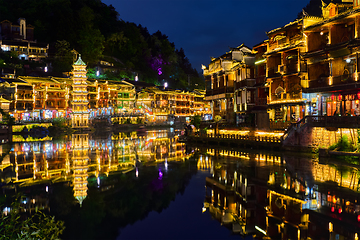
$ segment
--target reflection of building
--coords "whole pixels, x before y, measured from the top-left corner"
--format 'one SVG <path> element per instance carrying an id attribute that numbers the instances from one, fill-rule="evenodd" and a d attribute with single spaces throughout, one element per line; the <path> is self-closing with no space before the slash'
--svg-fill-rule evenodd
<path id="1" fill-rule="evenodd" d="M 120 173 L 130 171 L 134 169 L 137 161 L 151 164 L 157 162 L 184 161 L 187 157 L 184 143 L 179 143 L 173 133 L 162 130 L 157 131 L 149 131 L 147 137 L 137 137 L 136 132 L 130 133 L 120 133 L 107 139 L 95 139 L 91 138 L 86 134 L 72 134 L 71 141 L 53 142 L 49 141 L 43 142 L 26 142 L 16 143 L 8 155 L 4 156 L 0 166 L 0 175 L 2 183 L 12 182 L 23 186 L 40 182 L 42 183 L 51 180 L 56 182 L 67 181 L 73 181 L 75 197 L 79 198 L 80 203 L 86 197 L 87 183 L 88 176 L 107 176 L 111 173 Z"/>
<path id="2" fill-rule="evenodd" d="M 264 154 L 249 154 L 244 152 L 240 152 L 217 150 L 209 150 L 208 154 L 213 155 L 212 159 L 212 163 L 206 163 L 207 157 L 202 158 L 202 163 L 197 164 L 199 167 L 209 165 L 212 167 L 211 171 L 213 176 L 206 179 L 206 203 L 209 207 L 210 212 L 221 222 L 229 226 L 235 232 L 239 232 L 242 234 L 250 234 L 256 232 L 256 226 L 266 230 L 266 211 L 268 190 L 267 185 L 267 177 L 270 171 L 278 168 L 282 161 L 280 157 Z M 224 161 L 215 160 L 219 157 L 226 157 Z M 238 161 L 244 161 L 239 166 Z M 253 161 L 254 167 L 249 163 Z M 268 168 L 264 167 L 269 164 Z"/>
<path id="3" fill-rule="evenodd" d="M 357 170 L 343 166 L 332 166 L 325 164 L 312 163 L 311 159 L 300 157 L 279 156 L 222 150 L 207 150 L 213 163 L 208 163 L 208 156 L 200 158 L 198 165 L 199 169 L 211 166 L 212 177 L 206 179 L 206 196 L 205 205 L 216 219 L 228 226 L 235 232 L 246 233 L 255 233 L 260 237 L 268 239 L 357 239 L 360 232 L 360 200 Z"/>
<path id="4" fill-rule="evenodd" d="M 87 183 L 88 174 L 89 154 L 89 134 L 72 134 L 72 140 L 71 144 L 72 148 L 72 153 L 73 175 L 73 180 L 74 196 L 79 202 L 81 206 L 83 201 L 87 197 L 87 188 L 88 190 Z"/>

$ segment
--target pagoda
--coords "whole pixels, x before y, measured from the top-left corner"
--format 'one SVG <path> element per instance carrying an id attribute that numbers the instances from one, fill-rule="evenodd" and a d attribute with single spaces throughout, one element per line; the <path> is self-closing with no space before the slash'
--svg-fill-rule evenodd
<path id="1" fill-rule="evenodd" d="M 87 88 L 87 77 L 86 75 L 87 71 L 86 69 L 87 65 L 82 61 L 80 53 L 77 61 L 73 64 L 72 81 L 73 79 L 72 86 L 73 89 L 72 94 L 73 98 L 72 99 L 72 128 L 81 129 L 85 129 L 89 128 L 89 116 L 90 114 L 88 110 L 88 101 L 87 97 L 88 93 Z"/>

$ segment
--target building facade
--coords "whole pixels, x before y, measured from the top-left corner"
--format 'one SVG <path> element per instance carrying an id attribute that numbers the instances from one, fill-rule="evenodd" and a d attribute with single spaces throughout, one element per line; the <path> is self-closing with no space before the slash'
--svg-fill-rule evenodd
<path id="1" fill-rule="evenodd" d="M 17 23 L 13 23 L 7 20 L 0 22 L 0 45 L 1 49 L 5 52 L 9 51 L 16 52 L 18 55 L 19 59 L 26 60 L 38 60 L 44 59 L 48 56 L 49 44 L 42 43 L 38 43 L 34 38 L 34 27 L 26 23 L 26 19 L 22 18 L 19 18 Z"/>
<path id="2" fill-rule="evenodd" d="M 203 66 L 203 74 L 205 78 L 206 92 L 205 100 L 210 102 L 213 116 L 219 115 L 228 122 L 233 123 L 242 121 L 240 115 L 245 113 L 254 103 L 254 92 L 252 87 L 255 83 L 253 66 L 254 62 L 254 55 L 251 49 L 241 44 L 238 48 L 233 48 L 228 52 L 217 58 L 213 58 L 208 66 Z"/>

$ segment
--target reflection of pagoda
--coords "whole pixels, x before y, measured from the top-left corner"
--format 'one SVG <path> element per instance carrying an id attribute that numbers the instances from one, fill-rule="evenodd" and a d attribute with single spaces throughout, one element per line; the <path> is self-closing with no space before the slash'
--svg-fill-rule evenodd
<path id="1" fill-rule="evenodd" d="M 88 152 L 89 148 L 89 138 L 88 134 L 72 134 L 72 157 L 74 176 L 73 174 L 74 180 L 73 184 L 74 188 L 74 196 L 79 202 L 81 206 L 83 201 L 87 197 L 87 186 L 88 166 L 89 156 Z"/>
<path id="2" fill-rule="evenodd" d="M 77 128 L 81 129 L 88 128 L 88 122 L 89 118 L 88 105 L 87 94 L 88 96 L 87 87 L 87 82 L 86 84 L 87 79 L 86 75 L 87 71 L 86 68 L 86 64 L 82 60 L 80 54 L 78 59 L 73 65 L 73 86 L 72 84 L 73 89 L 72 94 L 73 94 L 72 107 L 72 128 Z"/>

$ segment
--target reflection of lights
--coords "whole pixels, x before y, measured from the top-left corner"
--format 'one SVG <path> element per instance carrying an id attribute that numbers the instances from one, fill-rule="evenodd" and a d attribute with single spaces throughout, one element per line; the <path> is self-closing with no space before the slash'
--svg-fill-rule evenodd
<path id="1" fill-rule="evenodd" d="M 100 176 L 99 178 L 98 176 L 97 181 L 98 187 L 100 184 Z"/>
<path id="2" fill-rule="evenodd" d="M 168 163 L 166 158 L 165 163 L 165 169 L 167 172 L 168 168 Z"/>
<path id="3" fill-rule="evenodd" d="M 11 209 L 9 207 L 5 207 L 3 210 L 4 215 L 7 216 Z"/>
<path id="4" fill-rule="evenodd" d="M 47 193 L 48 191 L 48 187 L 47 185 L 45 190 L 46 190 Z"/>
<path id="5" fill-rule="evenodd" d="M 138 168 L 136 168 L 136 177 L 140 176 L 139 175 Z"/>
<path id="6" fill-rule="evenodd" d="M 257 226 L 255 226 L 255 230 L 256 228 L 257 230 L 265 235 L 266 235 L 266 231 Z"/>
<path id="7" fill-rule="evenodd" d="M 159 178 L 157 179 L 162 180 L 163 173 L 162 173 L 160 169 L 159 170 Z"/>

